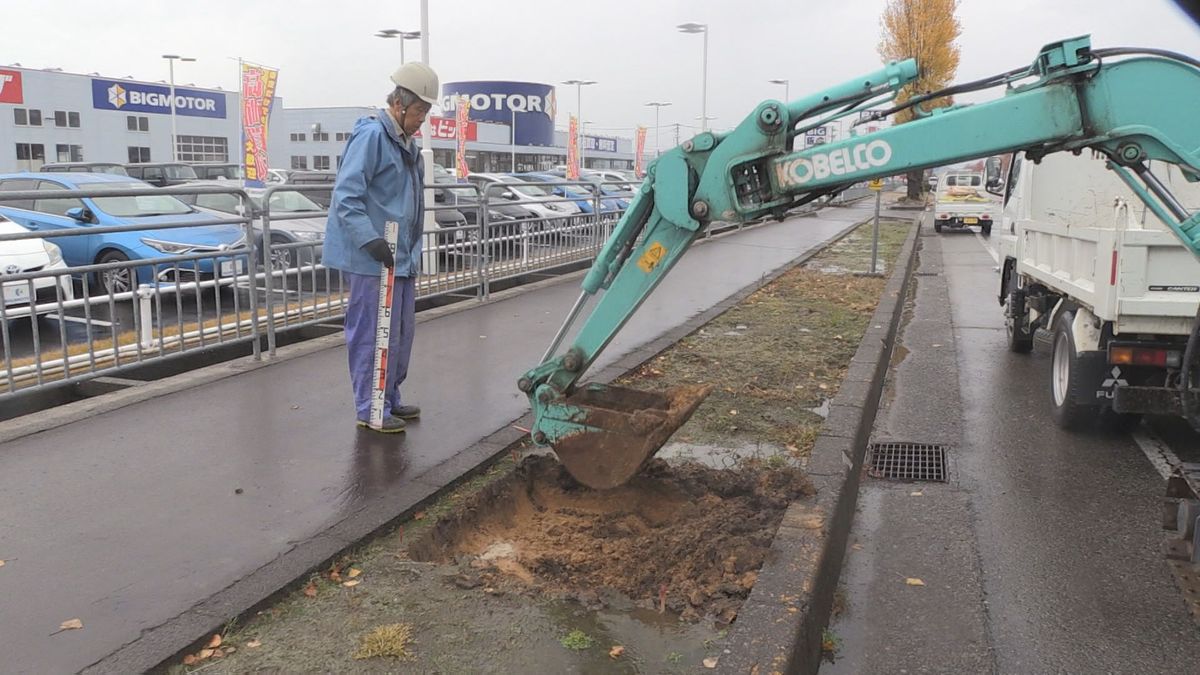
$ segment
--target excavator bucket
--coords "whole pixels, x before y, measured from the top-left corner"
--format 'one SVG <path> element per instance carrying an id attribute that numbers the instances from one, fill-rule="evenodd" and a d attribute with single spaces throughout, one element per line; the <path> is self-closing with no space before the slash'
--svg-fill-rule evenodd
<path id="1" fill-rule="evenodd" d="M 561 463 L 577 481 L 593 489 L 609 489 L 627 483 L 663 445 L 678 428 L 683 425 L 712 390 L 713 385 L 686 385 L 659 392 L 648 392 L 622 387 L 593 384 L 577 390 L 563 402 L 581 412 L 580 424 L 591 430 L 578 431 L 562 436 L 553 442 L 552 446 Z"/>

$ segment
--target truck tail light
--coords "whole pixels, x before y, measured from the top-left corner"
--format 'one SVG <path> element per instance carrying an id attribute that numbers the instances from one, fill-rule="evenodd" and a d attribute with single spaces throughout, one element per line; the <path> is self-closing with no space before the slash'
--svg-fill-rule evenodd
<path id="1" fill-rule="evenodd" d="M 942 213 L 944 214 L 939 214 L 937 217 L 938 219 L 943 220 L 949 219 L 949 214 L 946 214 Z"/>
<path id="2" fill-rule="evenodd" d="M 990 220 L 992 219 L 991 215 L 987 214 L 982 214 L 980 217 L 981 220 Z"/>
<path id="3" fill-rule="evenodd" d="M 1160 367 L 1178 367 L 1181 362 L 1180 352 L 1164 348 L 1150 347 L 1114 346 L 1109 349 L 1109 363 L 1115 365 L 1149 366 Z"/>

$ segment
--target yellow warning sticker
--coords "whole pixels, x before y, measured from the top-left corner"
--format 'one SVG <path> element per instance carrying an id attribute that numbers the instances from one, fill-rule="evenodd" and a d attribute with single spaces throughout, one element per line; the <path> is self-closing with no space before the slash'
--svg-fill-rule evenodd
<path id="1" fill-rule="evenodd" d="M 666 254 L 667 250 L 661 243 L 653 242 L 647 248 L 638 261 L 638 267 L 644 272 L 648 274 L 652 272 Z"/>

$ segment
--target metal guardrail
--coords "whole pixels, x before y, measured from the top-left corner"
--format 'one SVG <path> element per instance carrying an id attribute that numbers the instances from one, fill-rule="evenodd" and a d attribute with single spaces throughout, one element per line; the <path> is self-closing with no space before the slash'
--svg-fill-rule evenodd
<path id="1" fill-rule="evenodd" d="M 232 224 L 242 228 L 241 244 L 170 255 L 101 262 L 96 258 L 6 274 L 0 265 L 0 335 L 4 350 L 0 386 L 0 401 L 53 385 L 74 383 L 103 375 L 115 375 L 151 362 L 177 359 L 213 346 L 250 341 L 254 358 L 260 358 L 263 343 L 271 356 L 277 348 L 279 331 L 341 321 L 349 295 L 340 273 L 322 264 L 323 234 L 299 234 L 287 224 L 298 219 L 327 219 L 327 210 L 298 213 L 269 212 L 273 198 L 283 193 L 329 193 L 329 185 L 276 185 L 259 192 L 231 186 L 175 186 L 164 188 L 52 190 L 53 200 L 110 197 L 227 195 L 237 199 L 237 213 L 203 212 L 171 223 L 69 226 L 0 235 L 0 254 L 5 242 L 40 239 L 62 242 L 71 238 L 180 230 L 207 225 Z M 588 262 L 600 251 L 634 193 L 620 191 L 622 182 L 526 181 L 509 185 L 569 190 L 569 194 L 538 199 L 538 214 L 530 209 L 530 198 L 506 199 L 470 183 L 437 183 L 426 187 L 446 191 L 447 201 L 426 205 L 442 225 L 423 233 L 423 272 L 417 283 L 418 299 L 457 295 L 485 300 L 495 283 Z M 49 190 L 0 192 L 0 203 L 46 198 Z M 127 287 L 111 288 L 105 282 L 120 274 L 133 281 Z M 42 222 L 63 222 L 65 217 L 23 212 Z M 506 206 L 525 210 L 527 218 L 503 215 Z M 713 223 L 713 233 L 741 225 Z M 42 319 L 57 322 L 56 330 L 44 325 Z M 547 204 L 569 205 L 550 212 Z"/>

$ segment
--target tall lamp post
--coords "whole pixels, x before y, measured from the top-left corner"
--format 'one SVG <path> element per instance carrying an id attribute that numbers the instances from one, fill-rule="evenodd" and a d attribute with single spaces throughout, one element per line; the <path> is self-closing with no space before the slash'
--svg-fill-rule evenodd
<path id="1" fill-rule="evenodd" d="M 689 22 L 676 26 L 681 32 L 693 34 L 698 33 L 703 33 L 703 57 L 702 86 L 701 133 L 707 131 L 707 125 L 705 121 L 707 118 L 706 104 L 707 100 L 707 74 L 708 52 L 708 37 L 709 29 L 707 24 L 702 24 Z"/>
<path id="2" fill-rule="evenodd" d="M 580 169 L 584 169 L 584 141 L 583 139 L 584 135 L 582 130 L 583 120 L 581 104 L 581 90 L 583 86 L 593 85 L 597 83 L 596 81 L 581 79 L 572 79 L 561 82 L 565 85 L 574 85 L 577 89 L 577 115 L 581 129 L 578 140 L 578 150 Z"/>
<path id="3" fill-rule="evenodd" d="M 178 161 L 177 144 L 176 109 L 176 100 L 174 80 L 174 62 L 177 60 L 184 62 L 193 62 L 197 59 L 190 57 L 183 57 L 179 55 L 171 54 L 166 54 L 161 57 L 168 60 L 169 66 L 170 98 L 171 130 L 171 153 L 172 161 Z"/>
<path id="4" fill-rule="evenodd" d="M 382 29 L 374 35 L 377 37 L 388 39 L 398 38 L 400 40 L 401 62 L 402 66 L 405 62 L 405 54 L 404 45 L 405 41 L 420 39 L 423 34 L 419 31 L 404 31 L 396 29 Z"/>
<path id="5" fill-rule="evenodd" d="M 645 103 L 646 106 L 650 106 L 655 108 L 655 124 L 656 134 L 655 138 L 656 144 L 656 157 L 661 157 L 660 131 L 659 128 L 660 112 L 662 107 L 666 107 L 672 105 L 670 102 L 659 102 L 658 101 Z"/>
<path id="6" fill-rule="evenodd" d="M 783 85 L 785 89 L 784 103 L 788 103 L 790 100 L 789 91 L 789 87 L 790 83 L 788 79 L 772 79 L 767 82 L 778 85 Z"/>

